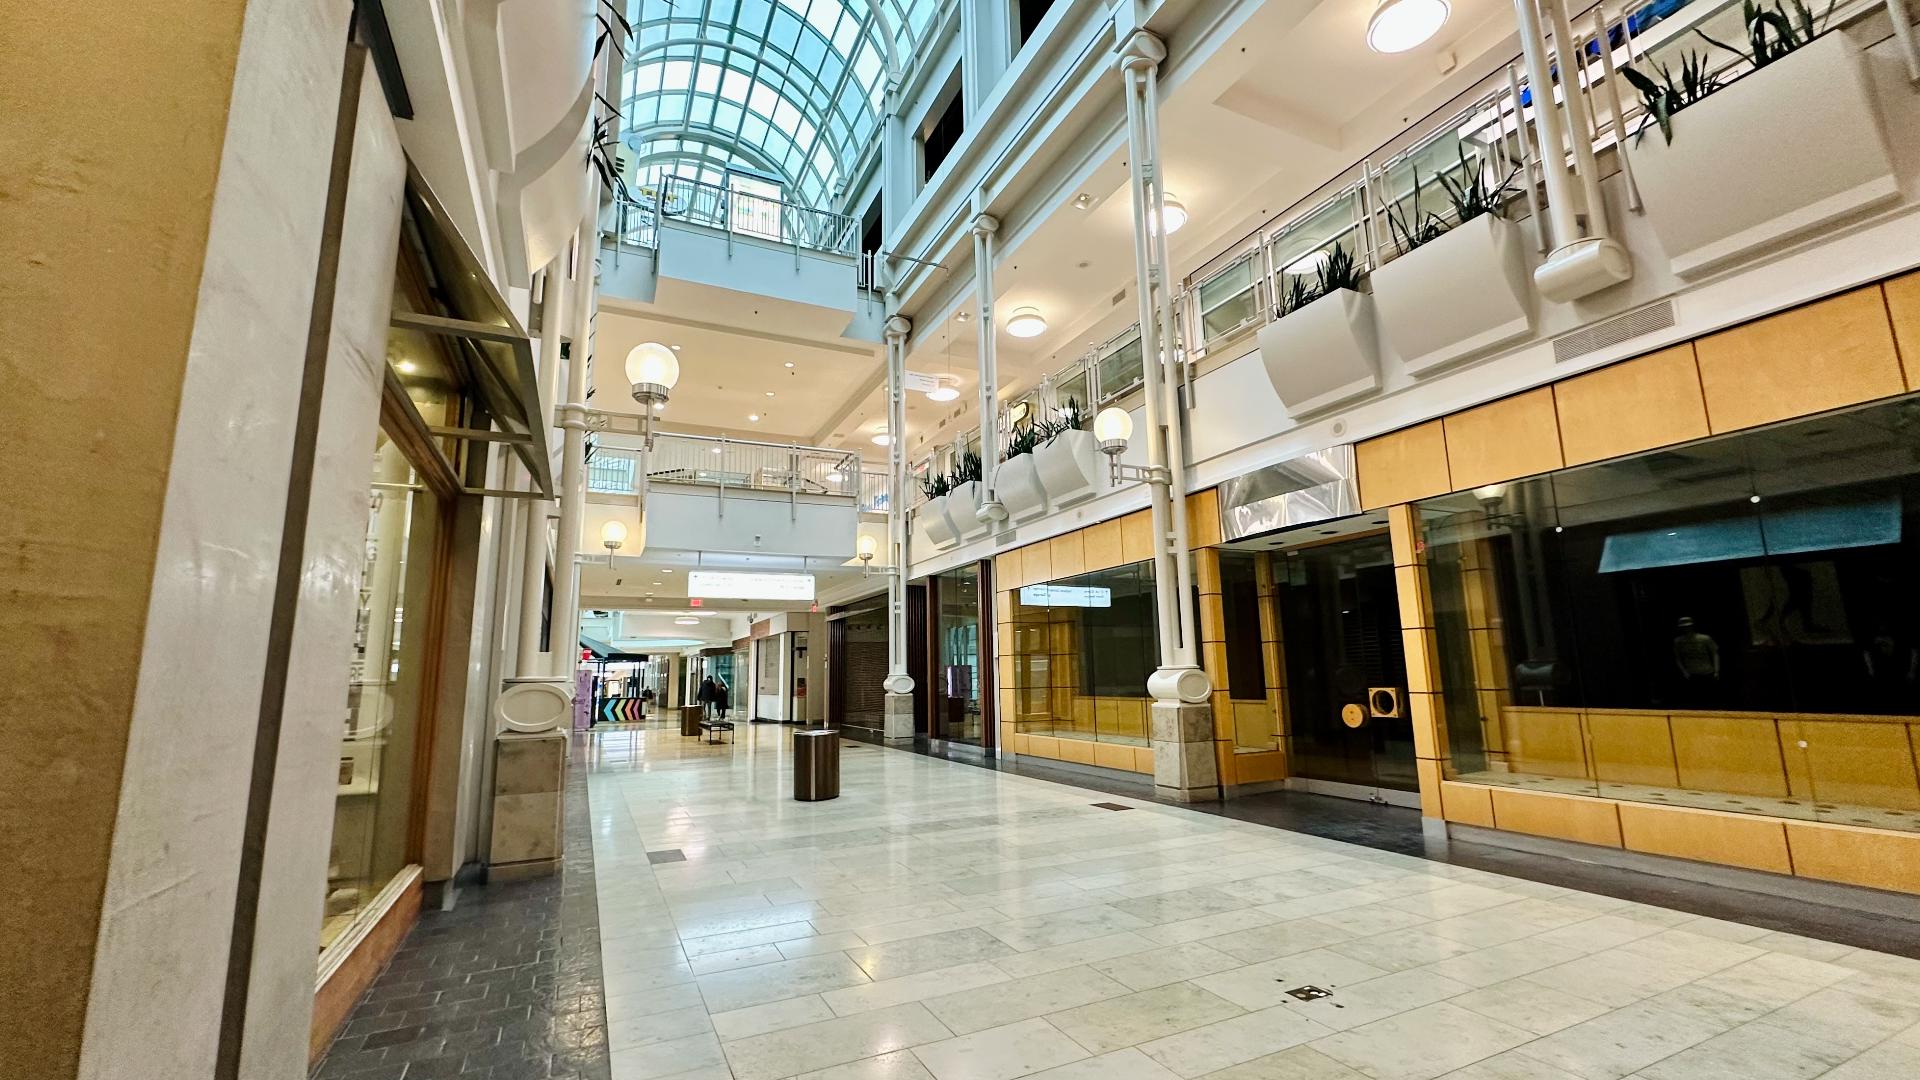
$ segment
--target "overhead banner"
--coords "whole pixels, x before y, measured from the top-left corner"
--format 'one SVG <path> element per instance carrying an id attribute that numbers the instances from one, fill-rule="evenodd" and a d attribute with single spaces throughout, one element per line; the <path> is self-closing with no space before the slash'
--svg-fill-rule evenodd
<path id="1" fill-rule="evenodd" d="M 809 573 L 773 573 L 712 571 L 697 570 L 687 573 L 688 595 L 695 598 L 812 602 L 815 598 L 815 577 Z"/>

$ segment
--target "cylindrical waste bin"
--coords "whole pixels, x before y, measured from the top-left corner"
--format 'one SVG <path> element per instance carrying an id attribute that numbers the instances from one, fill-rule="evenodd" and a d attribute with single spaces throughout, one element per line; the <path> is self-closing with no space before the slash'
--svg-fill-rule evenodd
<path id="1" fill-rule="evenodd" d="M 705 716 L 705 706 L 701 705 L 683 706 L 681 711 L 680 732 L 683 736 L 700 736 L 702 730 L 700 725 Z"/>
<path id="2" fill-rule="evenodd" d="M 794 798 L 798 801 L 821 801 L 835 798 L 839 795 L 840 777 L 840 750 L 839 735 L 836 729 L 819 728 L 815 729 L 798 729 L 793 732 Z"/>

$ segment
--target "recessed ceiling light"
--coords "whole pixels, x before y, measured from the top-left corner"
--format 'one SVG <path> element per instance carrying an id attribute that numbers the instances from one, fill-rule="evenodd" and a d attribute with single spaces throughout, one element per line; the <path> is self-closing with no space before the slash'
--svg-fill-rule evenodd
<path id="1" fill-rule="evenodd" d="M 887 446 L 891 444 L 891 439 L 889 435 L 885 433 L 873 435 L 871 441 L 874 445 L 883 446 Z"/>
<path id="2" fill-rule="evenodd" d="M 928 399 L 938 402 L 945 402 L 957 399 L 959 395 L 958 388 L 942 383 L 926 393 Z"/>
<path id="3" fill-rule="evenodd" d="M 1369 20 L 1366 38 L 1368 46 L 1376 52 L 1391 54 L 1403 52 L 1421 45 L 1437 34 L 1450 17 L 1450 7 L 1447 0 L 1382 0 Z"/>
<path id="4" fill-rule="evenodd" d="M 1094 203 L 1094 197 L 1089 193 L 1084 192 L 1077 195 L 1072 201 L 1072 205 L 1077 209 L 1086 210 Z"/>
<path id="5" fill-rule="evenodd" d="M 1189 216 L 1183 202 L 1172 194 L 1163 194 L 1161 219 L 1167 234 L 1175 233 L 1187 223 Z"/>
<path id="6" fill-rule="evenodd" d="M 699 621 L 697 617 L 691 616 L 681 616 L 674 619 L 675 625 L 697 625 Z"/>
<path id="7" fill-rule="evenodd" d="M 417 366 L 413 361 L 407 360 L 401 360 L 395 365 L 398 371 L 403 374 L 412 374 L 417 370 Z"/>
<path id="8" fill-rule="evenodd" d="M 784 363 L 783 367 L 790 369 L 794 368 L 795 366 L 794 362 L 789 361 Z"/>
<path id="9" fill-rule="evenodd" d="M 775 392 L 770 390 L 764 392 L 766 397 L 771 398 L 775 397 Z"/>
<path id="10" fill-rule="evenodd" d="M 761 418 L 760 414 L 756 413 L 752 413 L 748 415 L 748 420 L 751 422 L 758 422 Z"/>
<path id="11" fill-rule="evenodd" d="M 668 347 L 675 352 L 681 351 L 681 346 L 677 344 L 673 344 Z"/>
<path id="12" fill-rule="evenodd" d="M 1006 329 L 1010 335 L 1020 338 L 1032 338 L 1044 333 L 1047 328 L 1047 322 L 1036 308 L 1029 306 L 1017 308 L 1007 322 Z"/>
<path id="13" fill-rule="evenodd" d="M 671 568 L 664 568 L 660 571 L 664 574 L 670 574 L 675 571 Z"/>

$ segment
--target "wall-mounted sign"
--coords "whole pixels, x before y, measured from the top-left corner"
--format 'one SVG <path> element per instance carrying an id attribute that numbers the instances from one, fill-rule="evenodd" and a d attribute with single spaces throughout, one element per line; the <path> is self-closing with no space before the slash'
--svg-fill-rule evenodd
<path id="1" fill-rule="evenodd" d="M 907 392 L 927 393 L 937 388 L 939 380 L 935 375 L 909 371 L 903 371 L 902 389 Z"/>
<path id="2" fill-rule="evenodd" d="M 696 570 L 688 573 L 687 578 L 689 597 L 701 598 L 811 602 L 815 599 L 815 577 L 808 573 L 775 573 L 710 571 Z"/>
<path id="3" fill-rule="evenodd" d="M 1106 608 L 1111 606 L 1111 588 L 1095 586 L 1073 586 L 1048 584 L 1021 587 L 1020 598 L 1022 604 L 1032 606 L 1048 606 Z"/>

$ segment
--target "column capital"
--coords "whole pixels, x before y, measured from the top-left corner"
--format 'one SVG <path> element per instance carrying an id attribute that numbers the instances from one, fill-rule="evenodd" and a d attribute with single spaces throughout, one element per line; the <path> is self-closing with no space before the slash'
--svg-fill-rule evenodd
<path id="1" fill-rule="evenodd" d="M 1163 41 L 1156 35 L 1143 29 L 1134 32 L 1119 49 L 1118 66 L 1123 70 L 1145 70 L 1157 67 L 1168 55 Z"/>
<path id="2" fill-rule="evenodd" d="M 997 218 L 991 215 L 983 213 L 976 215 L 971 224 L 972 234 L 980 236 L 992 235 L 998 232 L 1000 224 Z"/>
<path id="3" fill-rule="evenodd" d="M 884 335 L 892 343 L 902 343 L 910 334 L 912 330 L 912 322 L 907 316 L 895 314 L 888 319 L 884 328 Z"/>

